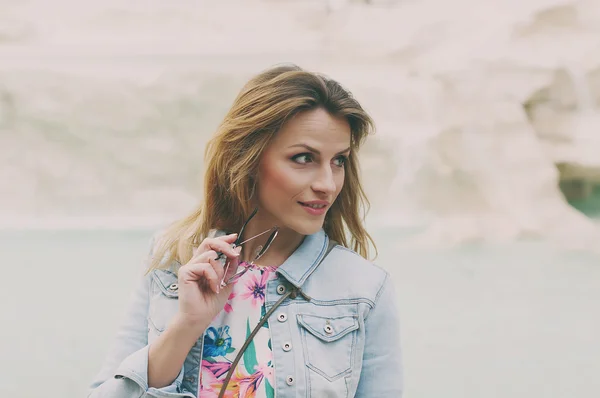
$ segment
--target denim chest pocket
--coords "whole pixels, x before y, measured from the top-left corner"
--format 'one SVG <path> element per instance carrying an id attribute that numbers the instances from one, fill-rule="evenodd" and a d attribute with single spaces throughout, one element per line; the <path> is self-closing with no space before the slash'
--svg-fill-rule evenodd
<path id="1" fill-rule="evenodd" d="M 330 381 L 335 380 L 348 374 L 352 371 L 356 341 L 356 332 L 359 328 L 358 315 L 349 315 L 328 317 L 310 314 L 298 314 L 297 318 L 301 331 L 305 354 L 306 366 Z"/>
<path id="2" fill-rule="evenodd" d="M 178 291 L 177 276 L 173 273 L 169 271 L 159 270 L 155 270 L 152 274 L 153 282 L 150 291 L 148 315 L 148 320 L 150 336 L 160 334 L 165 330 L 172 317 L 178 312 Z"/>

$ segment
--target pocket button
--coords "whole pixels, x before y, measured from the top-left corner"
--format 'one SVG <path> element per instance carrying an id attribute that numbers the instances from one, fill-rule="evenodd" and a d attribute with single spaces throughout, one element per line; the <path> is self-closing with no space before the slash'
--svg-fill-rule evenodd
<path id="1" fill-rule="evenodd" d="M 277 294 L 282 295 L 286 292 L 286 289 L 284 285 L 280 284 L 281 285 L 278 285 L 276 289 L 277 293 Z"/>
<path id="2" fill-rule="evenodd" d="M 178 284 L 174 283 L 169 286 L 169 290 L 176 291 L 178 290 Z"/>
<path id="3" fill-rule="evenodd" d="M 332 326 L 328 324 L 326 326 L 325 324 L 324 330 L 327 335 L 329 335 L 333 334 L 334 330 Z"/>

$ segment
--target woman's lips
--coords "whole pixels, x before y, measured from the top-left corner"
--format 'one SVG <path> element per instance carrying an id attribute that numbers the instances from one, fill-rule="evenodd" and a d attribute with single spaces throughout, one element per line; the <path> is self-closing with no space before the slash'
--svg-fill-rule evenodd
<path id="1" fill-rule="evenodd" d="M 322 215 L 326 212 L 328 207 L 325 203 L 311 202 L 306 203 L 302 202 L 298 202 L 309 214 L 317 216 Z M 310 204 L 314 204 L 313 205 L 317 204 L 320 206 L 316 207 L 312 207 L 308 205 Z"/>

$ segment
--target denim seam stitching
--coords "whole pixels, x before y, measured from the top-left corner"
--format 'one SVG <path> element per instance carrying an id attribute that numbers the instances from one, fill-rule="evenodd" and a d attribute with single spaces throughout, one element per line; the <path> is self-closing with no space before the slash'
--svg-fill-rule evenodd
<path id="1" fill-rule="evenodd" d="M 167 288 L 163 283 L 162 279 L 157 274 L 158 270 L 154 270 L 152 273 L 152 277 L 162 293 L 167 297 L 172 298 L 178 298 L 178 292 L 169 292 Z M 169 271 L 164 271 L 164 272 L 172 274 L 173 276 L 177 276 L 175 274 Z"/>
<path id="2" fill-rule="evenodd" d="M 343 317 L 331 318 L 329 319 L 353 318 L 354 322 L 352 325 L 348 326 L 334 335 L 330 336 L 325 336 L 314 328 L 303 319 L 302 316 L 307 314 L 298 314 L 298 322 L 307 330 L 317 337 L 326 342 L 332 342 L 337 340 L 341 338 L 355 330 L 359 328 L 357 316 L 347 316 Z M 327 319 L 329 318 L 317 317 L 323 319 Z"/>
<path id="3" fill-rule="evenodd" d="M 273 341 L 273 329 L 271 326 L 271 319 L 270 317 L 267 321 L 269 334 L 269 338 L 273 347 L 274 346 Z M 277 367 L 275 358 L 278 356 L 273 353 L 271 357 L 272 363 L 272 368 L 275 370 Z M 274 374 L 273 379 L 274 382 L 272 386 L 275 391 L 275 395 L 277 395 L 277 389 L 278 391 L 277 382 L 277 378 Z"/>
<path id="4" fill-rule="evenodd" d="M 305 367 L 309 369 L 310 369 L 310 365 L 309 364 L 310 362 L 308 350 L 308 346 L 305 335 L 306 331 L 301 328 L 299 331 L 300 337 L 301 343 L 302 341 L 302 346 L 304 357 Z M 305 372 L 305 380 L 307 383 L 307 396 L 310 397 L 312 393 L 312 389 L 310 381 L 310 374 L 309 372 Z"/>
<path id="5" fill-rule="evenodd" d="M 369 312 L 366 316 L 364 320 L 367 321 L 372 311 L 374 310 L 378 303 L 378 301 L 382 294 L 385 289 L 387 282 L 389 278 L 389 274 L 387 272 L 385 276 L 385 277 L 376 295 L 374 304 Z"/>
<path id="6" fill-rule="evenodd" d="M 313 299 L 312 298 L 311 302 L 317 305 L 326 306 L 332 306 L 342 304 L 353 304 L 366 303 L 372 307 L 376 304 L 373 301 L 367 298 L 351 299 L 324 300 Z"/>
<path id="7" fill-rule="evenodd" d="M 353 250 L 348 248 L 344 246 L 339 245 L 337 246 L 338 248 L 339 246 L 340 250 L 343 250 L 354 255 L 361 256 Z M 368 263 L 381 271 L 387 274 L 388 273 L 384 268 L 373 262 L 367 260 Z"/>
<path id="8" fill-rule="evenodd" d="M 378 301 L 382 294 L 385 288 L 387 280 L 388 280 L 389 276 L 390 275 L 386 273 L 385 277 L 377 293 L 374 301 L 376 306 L 378 302 Z"/>
<path id="9" fill-rule="evenodd" d="M 142 390 L 143 391 L 147 391 L 149 387 L 148 386 L 145 382 L 142 377 L 132 370 L 128 369 L 123 370 L 125 371 L 119 371 L 115 372 L 115 376 L 121 376 L 126 378 L 129 379 L 137 384 Z"/>
<path id="10" fill-rule="evenodd" d="M 333 376 L 329 376 L 327 375 L 321 370 L 316 367 L 310 363 L 306 365 L 309 369 L 318 374 L 326 379 L 331 382 L 348 375 L 352 373 L 352 366 L 351 366 L 343 371 Z"/>
<path id="11" fill-rule="evenodd" d="M 320 300 L 312 298 L 310 303 L 320 306 L 326 306 L 347 305 L 359 304 L 364 303 L 370 306 L 370 307 L 374 307 L 375 303 L 371 300 L 367 298 L 355 299 L 348 299 L 330 300 L 332 301 L 326 300 Z M 280 306 L 286 306 L 292 304 L 301 299 L 297 299 L 293 300 L 287 300 Z M 266 302 L 267 308 L 275 304 L 275 301 L 269 301 L 271 302 Z"/>
<path id="12" fill-rule="evenodd" d="M 347 398 L 349 393 L 349 386 L 350 378 L 346 376 L 347 377 L 344 377 L 346 391 L 344 397 L 346 397 Z"/>

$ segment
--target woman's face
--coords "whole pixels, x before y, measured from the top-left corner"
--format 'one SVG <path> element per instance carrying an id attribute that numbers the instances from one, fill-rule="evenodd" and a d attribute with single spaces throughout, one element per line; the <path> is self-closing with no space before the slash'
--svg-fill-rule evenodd
<path id="1" fill-rule="evenodd" d="M 323 225 L 326 213 L 336 199 L 342 188 L 345 176 L 345 163 L 350 151 L 351 131 L 348 122 L 343 118 L 332 117 L 326 110 L 319 108 L 300 112 L 283 126 L 263 153 L 260 163 L 257 188 L 261 219 L 283 228 L 288 228 L 304 235 L 312 234 L 318 231 Z"/>

